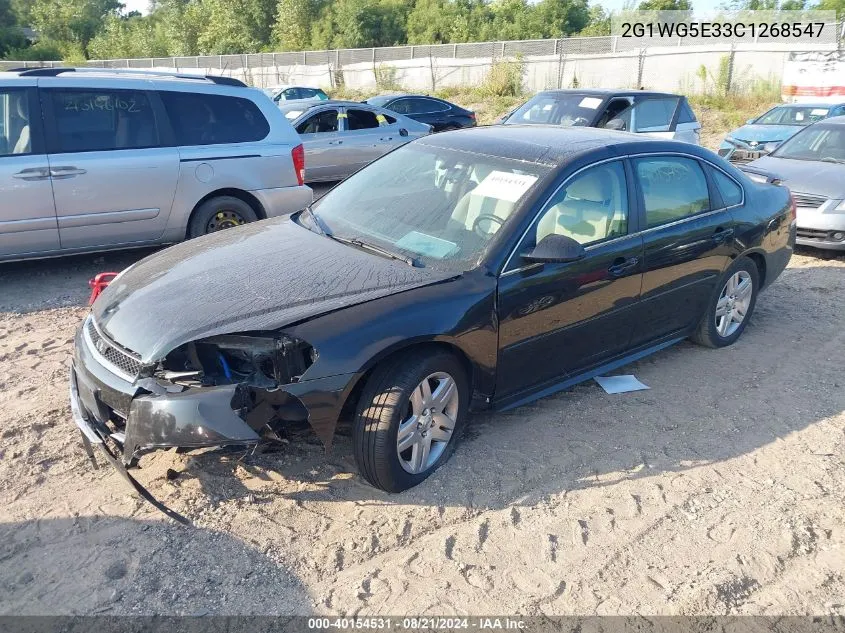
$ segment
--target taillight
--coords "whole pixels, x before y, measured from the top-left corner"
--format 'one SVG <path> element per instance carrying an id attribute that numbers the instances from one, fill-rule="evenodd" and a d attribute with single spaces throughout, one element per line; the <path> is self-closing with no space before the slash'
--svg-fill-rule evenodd
<path id="1" fill-rule="evenodd" d="M 292 153 L 292 159 L 299 186 L 304 185 L 305 177 L 305 159 L 304 146 L 301 144 L 293 148 Z"/>
<path id="2" fill-rule="evenodd" d="M 797 210 L 794 198 L 790 191 L 790 223 L 797 221 Z"/>

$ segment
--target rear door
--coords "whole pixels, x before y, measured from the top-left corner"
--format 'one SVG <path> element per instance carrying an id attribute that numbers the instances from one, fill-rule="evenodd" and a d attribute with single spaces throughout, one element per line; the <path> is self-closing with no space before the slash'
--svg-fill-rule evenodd
<path id="1" fill-rule="evenodd" d="M 404 144 L 407 140 L 399 136 L 398 129 L 392 129 L 387 120 L 386 116 L 368 108 L 345 107 L 343 112 L 344 118 L 343 138 L 347 151 L 350 151 L 350 159 L 355 161 L 355 170 L 366 165 L 399 145 Z"/>
<path id="2" fill-rule="evenodd" d="M 352 152 L 346 151 L 340 125 L 340 107 L 316 108 L 297 124 L 296 129 L 302 140 L 306 156 L 306 180 L 313 181 L 339 179 L 354 171 L 355 161 Z"/>
<path id="3" fill-rule="evenodd" d="M 642 212 L 640 222 L 644 229 L 644 264 L 642 294 L 633 340 L 635 345 L 675 333 L 683 335 L 698 323 L 718 280 L 732 258 L 735 224 L 729 206 L 722 202 L 701 162 L 696 157 L 674 154 L 654 154 L 631 159 Z"/>
<path id="4" fill-rule="evenodd" d="M 162 236 L 171 210 L 179 172 L 179 153 L 162 135 L 162 109 L 154 92 L 137 88 L 137 81 L 125 88 L 99 87 L 79 87 L 79 81 L 56 79 L 40 89 L 47 125 L 48 155 L 53 186 L 61 247 L 67 249 L 122 245 L 153 241 Z"/>
<path id="5" fill-rule="evenodd" d="M 47 156 L 44 147 L 40 110 L 37 98 L 35 80 L 21 80 L 20 85 L 10 86 L 0 86 L 0 258 L 54 251 L 60 248 L 59 237 Z"/>

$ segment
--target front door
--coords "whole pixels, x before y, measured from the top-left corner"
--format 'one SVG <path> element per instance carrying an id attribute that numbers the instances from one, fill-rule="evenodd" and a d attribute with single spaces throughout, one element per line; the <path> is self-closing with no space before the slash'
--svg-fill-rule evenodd
<path id="1" fill-rule="evenodd" d="M 642 295 L 633 343 L 637 344 L 694 327 L 700 320 L 716 283 L 731 260 L 735 226 L 730 210 L 711 192 L 704 166 L 695 158 L 676 155 L 656 155 L 632 160 L 632 166 L 641 195 L 643 212 L 644 266 Z"/>
<path id="2" fill-rule="evenodd" d="M 65 249 L 120 245 L 156 240 L 163 234 L 172 206 L 179 173 L 179 155 L 176 147 L 162 147 L 160 140 L 160 126 L 152 93 L 137 90 L 55 87 L 40 90 L 48 122 L 48 149 L 61 245 Z"/>
<path id="3" fill-rule="evenodd" d="M 624 161 L 617 160 L 589 168 L 572 177 L 553 195 L 500 276 L 498 293 L 499 347 L 496 399 L 513 398 L 558 381 L 568 374 L 576 373 L 624 350 L 629 346 L 633 327 L 631 316 L 639 299 L 641 282 L 642 239 L 638 233 L 634 199 Z M 529 265 L 519 255 L 551 233 L 566 235 L 585 245 L 586 257 L 576 262 Z"/>
<path id="4" fill-rule="evenodd" d="M 58 250 L 60 246 L 48 161 L 43 145 L 40 110 L 34 85 L 30 87 L 0 87 L 0 257 L 12 257 Z"/>

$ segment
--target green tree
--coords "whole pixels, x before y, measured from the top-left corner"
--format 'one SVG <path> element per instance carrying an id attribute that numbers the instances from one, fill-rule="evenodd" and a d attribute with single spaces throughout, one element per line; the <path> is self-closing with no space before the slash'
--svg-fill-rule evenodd
<path id="1" fill-rule="evenodd" d="M 21 49 L 27 46 L 27 41 L 20 27 L 15 13 L 11 4 L 10 0 L 0 0 L 0 58 L 4 57 L 8 53 L 13 49 Z"/>
<path id="2" fill-rule="evenodd" d="M 638 5 L 637 9 L 641 11 L 691 11 L 693 7 L 690 0 L 644 0 Z"/>
<path id="3" fill-rule="evenodd" d="M 276 20 L 273 32 L 273 41 L 284 50 L 294 51 L 308 48 L 311 40 L 311 25 L 318 14 L 318 3 L 313 0 L 278 0 L 276 8 Z"/>
<path id="4" fill-rule="evenodd" d="M 535 21 L 539 28 L 539 36 L 545 38 L 557 38 L 572 35 L 581 31 L 590 23 L 591 15 L 587 0 L 542 0 L 534 7 Z"/>
<path id="5" fill-rule="evenodd" d="M 578 34 L 582 36 L 607 36 L 611 34 L 611 23 L 610 16 L 606 10 L 600 5 L 595 5 L 589 8 L 589 15 L 587 25 Z"/>
<path id="6" fill-rule="evenodd" d="M 314 25 L 312 33 L 312 48 L 321 49 L 390 46 L 406 43 L 407 39 L 406 23 L 408 18 L 408 5 L 401 0 L 336 0 L 324 6 L 319 18 Z"/>
<path id="7" fill-rule="evenodd" d="M 255 52 L 264 48 L 269 44 L 272 34 L 273 18 L 275 11 L 275 0 L 202 0 L 202 8 L 207 14 L 205 24 L 198 36 L 198 45 L 200 52 L 210 54 L 225 54 Z"/>
<path id="8" fill-rule="evenodd" d="M 169 55 L 168 41 L 165 33 L 158 23 L 159 17 L 154 14 L 148 17 L 133 15 L 124 17 L 113 15 L 106 16 L 102 30 L 89 42 L 88 53 L 91 58 L 98 59 L 105 59 L 151 57 L 163 57 Z"/>
<path id="9" fill-rule="evenodd" d="M 39 36 L 58 45 L 66 58 L 84 57 L 87 45 L 102 26 L 106 16 L 115 14 L 124 6 L 116 0 L 33 0 L 30 9 L 31 26 L 38 32 Z"/>

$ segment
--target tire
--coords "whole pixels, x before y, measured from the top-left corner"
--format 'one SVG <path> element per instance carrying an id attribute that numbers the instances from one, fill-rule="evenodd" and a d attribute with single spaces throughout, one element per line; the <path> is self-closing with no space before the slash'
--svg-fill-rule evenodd
<path id="1" fill-rule="evenodd" d="M 239 198 L 232 196 L 218 196 L 205 201 L 192 215 L 188 227 L 188 240 L 236 225 L 257 221 L 258 217 L 254 209 L 247 203 Z M 223 215 L 218 220 L 217 215 Z"/>
<path id="2" fill-rule="evenodd" d="M 451 456 L 467 416 L 469 400 L 469 388 L 466 373 L 461 362 L 452 353 L 439 352 L 410 352 L 377 367 L 366 383 L 357 406 L 353 432 L 354 455 L 360 474 L 372 485 L 387 492 L 398 493 L 421 483 Z M 441 386 L 450 396 L 437 401 L 428 399 L 419 390 L 425 380 L 435 398 Z M 401 425 L 408 448 L 401 450 L 397 440 Z M 434 408 L 438 410 L 432 417 L 426 413 L 436 401 Z M 453 391 L 449 391 L 447 378 L 452 380 Z M 427 441 L 429 448 L 428 453 L 423 449 Z M 450 422 L 452 426 L 451 432 L 447 432 Z M 439 406 L 443 402 L 449 402 L 443 407 Z"/>
<path id="3" fill-rule="evenodd" d="M 739 257 L 722 276 L 710 300 L 705 314 L 696 331 L 691 337 L 694 342 L 707 347 L 718 348 L 733 344 L 741 335 L 752 316 L 759 290 L 759 272 L 755 263 L 747 257 Z M 730 323 L 725 321 L 726 316 L 717 318 L 717 310 L 723 314 L 726 310 L 731 317 Z M 745 282 L 751 283 L 750 289 L 744 292 L 742 289 Z M 741 314 L 741 321 L 736 321 Z M 735 287 L 730 284 L 740 284 Z"/>

